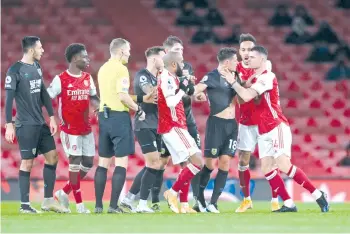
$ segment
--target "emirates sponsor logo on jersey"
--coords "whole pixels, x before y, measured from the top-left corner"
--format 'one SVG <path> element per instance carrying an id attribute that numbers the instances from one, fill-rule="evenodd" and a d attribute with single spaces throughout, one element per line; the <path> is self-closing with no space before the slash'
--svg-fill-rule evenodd
<path id="1" fill-rule="evenodd" d="M 71 100 L 88 100 L 89 98 L 89 90 L 87 89 L 80 89 L 76 90 L 67 90 L 67 95 L 70 96 L 71 96 Z"/>

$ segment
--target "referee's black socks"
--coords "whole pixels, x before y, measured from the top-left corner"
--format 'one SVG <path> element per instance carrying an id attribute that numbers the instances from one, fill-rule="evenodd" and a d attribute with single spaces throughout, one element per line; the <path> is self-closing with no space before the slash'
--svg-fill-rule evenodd
<path id="1" fill-rule="evenodd" d="M 112 188 L 111 195 L 110 206 L 111 208 L 116 209 L 118 206 L 118 201 L 124 185 L 126 177 L 126 168 L 118 166 L 116 166 L 114 170 L 113 176 L 112 179 Z"/>
<path id="2" fill-rule="evenodd" d="M 146 167 L 145 173 L 143 175 L 141 181 L 140 199 L 143 200 L 147 200 L 149 195 L 150 189 L 152 189 L 154 183 L 156 179 L 156 177 L 158 170 L 152 168 Z"/>
<path id="3" fill-rule="evenodd" d="M 57 163 L 56 165 L 52 165 L 46 164 L 45 163 L 43 172 L 44 184 L 44 198 L 52 198 L 53 196 L 53 192 L 56 179 L 56 173 Z"/>
<path id="4" fill-rule="evenodd" d="M 20 170 L 19 173 L 19 185 L 21 198 L 21 202 L 22 204 L 25 203 L 29 204 L 29 200 L 30 184 L 30 172 Z"/>
<path id="5" fill-rule="evenodd" d="M 98 166 L 95 172 L 94 180 L 95 194 L 96 203 L 95 206 L 97 208 L 103 208 L 103 205 L 102 200 L 105 188 L 107 177 L 107 168 L 102 167 Z"/>

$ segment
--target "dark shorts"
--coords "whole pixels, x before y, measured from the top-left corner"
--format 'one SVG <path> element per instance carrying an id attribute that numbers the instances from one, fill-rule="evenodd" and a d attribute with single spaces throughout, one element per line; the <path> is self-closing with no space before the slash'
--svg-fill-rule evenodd
<path id="1" fill-rule="evenodd" d="M 22 125 L 16 128 L 16 135 L 22 159 L 34 159 L 39 154 L 44 154 L 48 152 L 56 149 L 55 142 L 53 136 L 51 136 L 50 128 L 46 125 Z"/>
<path id="2" fill-rule="evenodd" d="M 157 129 L 139 129 L 141 130 L 135 131 L 135 134 L 141 148 L 143 154 L 145 154 L 153 152 L 161 152 L 161 134 L 160 136 L 157 132 Z"/>
<path id="3" fill-rule="evenodd" d="M 199 149 L 201 149 L 201 142 L 199 133 L 196 125 L 192 125 L 190 126 L 186 126 L 188 127 L 188 131 L 189 133 L 195 141 Z M 167 148 L 163 142 L 161 144 L 161 157 L 169 157 L 170 155 L 170 154 Z"/>
<path id="4" fill-rule="evenodd" d="M 135 153 L 135 146 L 134 137 L 132 129 L 132 125 L 130 116 L 128 112 L 122 112 L 110 111 L 109 118 L 106 119 L 103 114 L 104 113 L 99 112 L 99 141 L 98 146 L 99 156 L 109 158 L 113 156 L 120 157 L 128 156 Z"/>
<path id="5" fill-rule="evenodd" d="M 222 155 L 228 155 L 233 157 L 235 155 L 237 144 L 238 127 L 237 123 L 235 119 L 224 119 L 213 116 L 209 116 L 207 122 L 206 126 L 205 143 L 204 156 L 210 158 L 216 158 Z"/>

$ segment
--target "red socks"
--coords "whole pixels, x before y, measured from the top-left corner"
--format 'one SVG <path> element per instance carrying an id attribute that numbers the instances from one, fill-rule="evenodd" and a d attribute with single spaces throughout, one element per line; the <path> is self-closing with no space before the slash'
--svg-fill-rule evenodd
<path id="1" fill-rule="evenodd" d="M 277 169 L 275 169 L 265 175 L 266 179 L 267 179 L 271 187 L 275 194 L 279 195 L 282 199 L 284 201 L 290 199 L 290 197 L 286 189 L 284 182 Z"/>
<path id="2" fill-rule="evenodd" d="M 244 197 L 249 197 L 250 195 L 250 175 L 249 166 L 238 166 L 239 174 L 239 176 L 240 186 L 244 195 Z"/>
<path id="3" fill-rule="evenodd" d="M 180 172 L 180 173 L 177 179 L 173 185 L 172 188 L 175 192 L 178 192 L 183 189 L 186 183 L 188 183 L 187 187 L 188 185 L 189 187 L 189 183 L 194 176 L 200 171 L 200 168 L 197 166 L 190 163 Z"/>
<path id="4" fill-rule="evenodd" d="M 188 197 L 190 186 L 190 182 L 186 182 L 188 183 L 185 183 L 180 192 L 179 197 L 181 203 L 187 203 L 188 201 Z"/>
<path id="5" fill-rule="evenodd" d="M 289 170 L 287 174 L 290 178 L 291 178 L 297 183 L 303 187 L 311 193 L 313 193 L 316 189 L 304 172 L 300 169 L 293 165 Z"/>

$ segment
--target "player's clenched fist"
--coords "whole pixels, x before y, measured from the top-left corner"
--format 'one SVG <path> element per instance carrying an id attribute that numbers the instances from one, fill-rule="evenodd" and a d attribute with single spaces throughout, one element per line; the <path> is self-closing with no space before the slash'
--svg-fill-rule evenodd
<path id="1" fill-rule="evenodd" d="M 192 82 L 185 76 L 181 77 L 180 76 L 180 81 L 179 88 L 185 92 L 186 94 L 191 96 L 194 92 L 194 86 Z"/>

